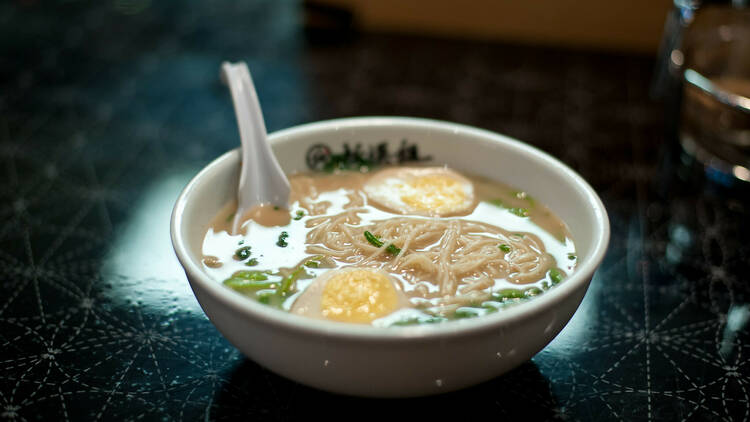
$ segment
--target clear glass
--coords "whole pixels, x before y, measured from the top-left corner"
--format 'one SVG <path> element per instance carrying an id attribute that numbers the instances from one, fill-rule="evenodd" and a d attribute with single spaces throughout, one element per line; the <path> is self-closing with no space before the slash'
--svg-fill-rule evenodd
<path id="1" fill-rule="evenodd" d="M 689 28 L 683 44 L 684 64 L 682 101 L 679 136 L 683 149 L 711 170 L 720 172 L 750 183 L 750 10 L 733 8 L 728 6 L 709 6 L 699 10 Z"/>

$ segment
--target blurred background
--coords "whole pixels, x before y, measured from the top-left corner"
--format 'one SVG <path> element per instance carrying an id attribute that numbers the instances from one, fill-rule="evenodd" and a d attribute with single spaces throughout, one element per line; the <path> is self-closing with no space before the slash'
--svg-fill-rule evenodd
<path id="1" fill-rule="evenodd" d="M 478 40 L 489 40 L 551 46 L 646 53 L 655 53 L 659 43 L 667 14 L 673 4 L 669 1 L 653 1 L 639 0 L 628 2 L 573 1 L 569 0 L 558 1 L 544 0 L 532 2 L 520 2 L 481 0 L 465 2 L 416 0 L 407 3 L 391 0 L 372 2 L 364 0 L 315 0 L 304 2 L 309 11 L 338 9 L 351 16 L 354 26 L 365 31 L 426 35 Z M 320 27 L 325 25 L 322 19 L 313 19 L 306 21 L 311 26 Z"/>
<path id="2" fill-rule="evenodd" d="M 282 420 L 363 411 L 372 417 L 451 415 L 536 420 L 736 420 L 750 415 L 748 348 L 750 248 L 750 208 L 743 173 L 744 104 L 737 92 L 683 77 L 689 66 L 710 82 L 718 75 L 743 76 L 742 66 L 701 66 L 717 55 L 693 55 L 683 46 L 704 46 L 691 51 L 729 51 L 719 63 L 742 63 L 750 48 L 720 48 L 710 42 L 734 43 L 750 26 L 743 2 L 542 0 L 532 2 L 347 0 L 291 1 L 15 0 L 0 3 L 0 287 L 0 417 L 12 420 L 233 420 L 239 418 Z M 514 371 L 477 387 L 437 397 L 402 401 L 365 400 L 325 394 L 280 378 L 240 355 L 212 326 L 197 304 L 171 248 L 168 224 L 174 200 L 191 177 L 217 156 L 240 144 L 229 92 L 219 81 L 219 65 L 223 60 L 248 62 L 270 131 L 317 120 L 360 115 L 404 115 L 454 121 L 503 133 L 550 152 L 582 175 L 601 195 L 612 224 L 611 248 L 582 305 L 569 325 L 546 349 Z M 691 109 L 716 119 L 684 126 L 679 117 L 685 83 L 695 88 Z M 732 11 L 706 24 L 713 37 L 697 37 L 693 25 L 710 6 Z M 708 150 L 703 133 L 725 133 L 735 142 L 729 152 Z"/>

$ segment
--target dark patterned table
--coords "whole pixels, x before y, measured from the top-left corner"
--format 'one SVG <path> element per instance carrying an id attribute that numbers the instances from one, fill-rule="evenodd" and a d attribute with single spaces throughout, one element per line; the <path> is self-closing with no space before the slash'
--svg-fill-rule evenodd
<path id="1" fill-rule="evenodd" d="M 468 418 L 603 420 L 745 420 L 750 418 L 748 350 L 750 230 L 748 193 L 706 181 L 684 164 L 665 133 L 662 108 L 646 96 L 654 62 L 647 57 L 396 36 L 354 34 L 334 42 L 331 37 L 310 36 L 302 30 L 300 6 L 292 2 L 194 2 L 116 0 L 104 2 L 6 2 L 0 5 L 0 368 L 0 420 L 87 420 L 298 419 L 316 416 L 340 417 L 457 416 Z M 339 397 L 310 389 L 273 375 L 242 356 L 219 335 L 199 308 L 172 251 L 168 233 L 169 212 L 178 193 L 193 174 L 212 159 L 239 143 L 228 91 L 218 81 L 219 63 L 224 60 L 246 60 L 253 72 L 270 131 L 319 119 L 358 115 L 411 115 L 455 121 L 494 130 L 529 142 L 561 158 L 591 182 L 607 205 L 612 225 L 612 246 L 579 311 L 563 332 L 543 351 L 513 372 L 472 389 L 430 398 L 388 401 Z"/>

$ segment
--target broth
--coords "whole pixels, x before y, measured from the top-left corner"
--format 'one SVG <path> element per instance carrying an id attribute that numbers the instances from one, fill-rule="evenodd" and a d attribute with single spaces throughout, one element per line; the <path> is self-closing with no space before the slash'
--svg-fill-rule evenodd
<path id="1" fill-rule="evenodd" d="M 203 243 L 204 270 L 217 280 L 245 295 L 277 308 L 317 318 L 385 326 L 430 323 L 484 315 L 531 298 L 553 287 L 575 268 L 577 258 L 569 230 L 549 209 L 526 193 L 481 177 L 463 176 L 443 168 L 394 168 L 376 172 L 302 173 L 289 176 L 292 188 L 289 210 L 265 206 L 251 210 L 240 234 L 230 234 L 236 203 L 227 204 L 211 222 Z M 331 292 L 332 286 L 340 286 L 344 290 Z"/>

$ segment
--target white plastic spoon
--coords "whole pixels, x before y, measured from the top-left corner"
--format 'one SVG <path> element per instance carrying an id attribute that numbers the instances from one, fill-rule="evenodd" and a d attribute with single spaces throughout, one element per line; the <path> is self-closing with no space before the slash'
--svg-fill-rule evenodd
<path id="1" fill-rule="evenodd" d="M 233 235 L 238 233 L 243 217 L 252 207 L 264 204 L 269 204 L 287 209 L 291 186 L 269 145 L 263 117 L 256 91 L 246 64 L 242 62 L 235 63 L 223 62 L 221 68 L 221 79 L 230 89 L 239 128 L 242 150 L 242 160 L 238 191 L 238 207 L 233 219 L 232 228 Z"/>

